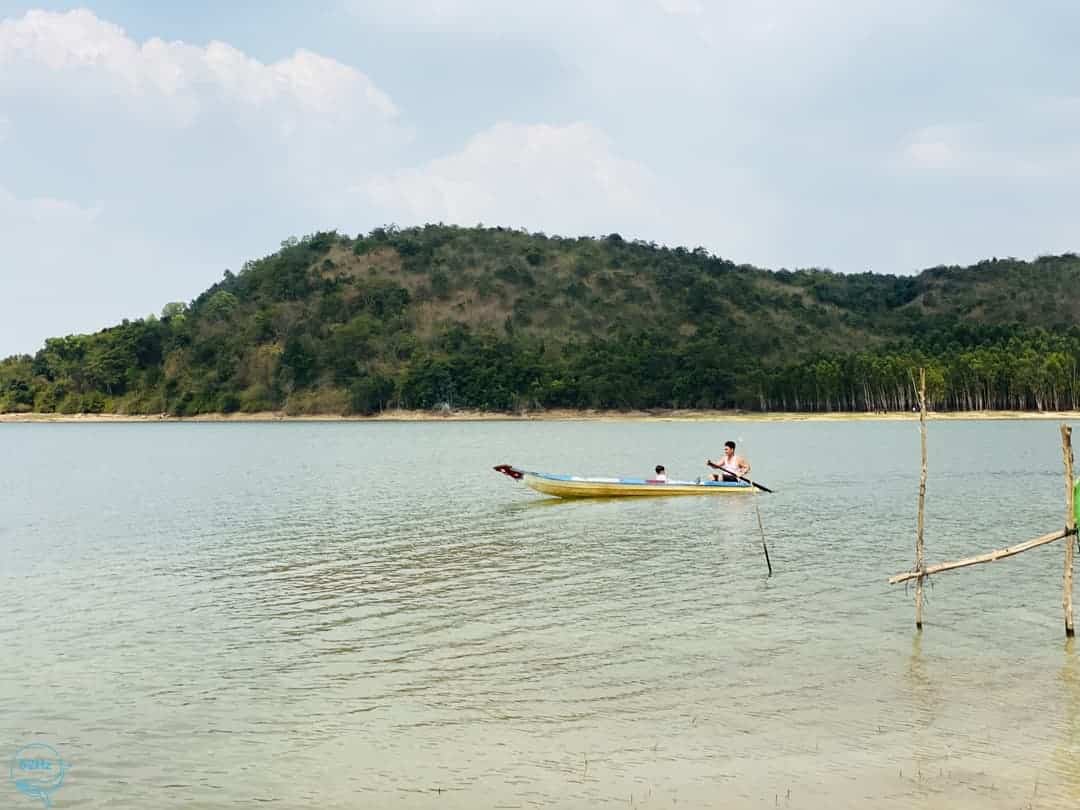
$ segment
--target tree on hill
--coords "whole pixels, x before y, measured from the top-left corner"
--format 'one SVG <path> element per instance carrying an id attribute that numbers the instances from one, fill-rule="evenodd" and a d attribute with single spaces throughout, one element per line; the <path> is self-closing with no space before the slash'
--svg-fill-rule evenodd
<path id="1" fill-rule="evenodd" d="M 933 406 L 944 409 L 1076 409 L 1080 390 L 1080 259 L 1074 254 L 1041 257 L 1032 262 L 995 258 L 970 267 L 935 267 L 911 277 L 866 273 L 846 275 L 819 269 L 769 271 L 720 258 L 701 248 L 664 247 L 619 236 L 566 238 L 510 229 L 428 225 L 413 228 L 383 227 L 353 238 L 329 231 L 285 240 L 276 253 L 246 263 L 191 301 L 167 303 L 158 317 L 125 322 L 95 334 L 50 338 L 36 354 L 0 360 L 0 412 L 196 413 L 280 409 L 293 413 L 372 413 L 389 408 L 469 407 L 500 411 L 539 408 L 738 408 L 754 410 L 853 411 L 907 410 L 913 405 L 912 370 L 928 368 Z"/>

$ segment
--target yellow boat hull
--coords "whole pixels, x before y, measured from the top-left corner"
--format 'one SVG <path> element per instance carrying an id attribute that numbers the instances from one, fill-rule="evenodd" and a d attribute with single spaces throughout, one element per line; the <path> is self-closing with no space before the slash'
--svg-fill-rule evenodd
<path id="1" fill-rule="evenodd" d="M 577 479 L 525 473 L 522 481 L 531 488 L 544 494 L 564 498 L 613 497 L 649 497 L 672 496 L 747 494 L 754 488 L 750 485 L 742 482 L 637 482 L 615 479 L 609 481 L 592 479 Z"/>

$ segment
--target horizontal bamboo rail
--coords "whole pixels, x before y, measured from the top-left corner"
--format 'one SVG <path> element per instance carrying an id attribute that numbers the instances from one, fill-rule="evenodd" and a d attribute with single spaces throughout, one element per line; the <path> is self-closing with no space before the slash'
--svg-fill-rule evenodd
<path id="1" fill-rule="evenodd" d="M 911 571 L 890 577 L 889 584 L 896 584 L 910 580 L 927 576 L 945 571 L 983 563 L 993 562 L 1000 559 L 1006 558 L 1033 548 L 1060 540 L 1075 534 L 1075 530 L 1064 529 L 1038 537 L 1019 544 L 957 561 L 942 563 L 926 567 L 920 571 Z"/>

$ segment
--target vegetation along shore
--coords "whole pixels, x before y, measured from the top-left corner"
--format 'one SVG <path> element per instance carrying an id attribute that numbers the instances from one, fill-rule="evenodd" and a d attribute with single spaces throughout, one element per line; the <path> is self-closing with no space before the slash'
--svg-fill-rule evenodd
<path id="1" fill-rule="evenodd" d="M 89 413 L 68 414 L 54 413 L 0 413 L 0 423 L 120 423 L 191 422 L 214 423 L 272 422 L 469 422 L 494 421 L 595 421 L 618 422 L 662 421 L 705 422 L 762 422 L 919 421 L 919 413 L 801 412 L 747 412 L 676 410 L 666 411 L 583 411 L 561 410 L 509 413 L 468 410 L 453 411 L 408 410 L 393 409 L 367 415 L 349 414 L 322 414 L 290 415 L 284 412 L 228 413 L 209 413 L 196 415 Z M 932 418 L 950 420 L 1080 420 L 1080 411 L 958 411 L 931 413 Z"/>
<path id="2" fill-rule="evenodd" d="M 381 228 L 354 238 L 331 232 L 285 241 L 277 253 L 248 263 L 187 303 L 167 303 L 160 315 L 125 322 L 93 334 L 50 338 L 38 352 L 0 360 L 0 413 L 6 421 L 54 419 L 82 414 L 119 417 L 231 419 L 329 418 L 436 419 L 517 418 L 804 418 L 809 414 L 904 418 L 915 403 L 912 371 L 927 368 L 930 405 L 941 415 L 1059 413 L 1080 410 L 1080 262 L 1075 253 L 1024 261 L 992 258 L 971 267 L 934 267 L 912 276 L 840 274 L 818 269 L 770 271 L 716 257 L 702 249 L 670 248 L 619 237 L 567 239 L 515 230 L 432 225 L 407 229 Z"/>

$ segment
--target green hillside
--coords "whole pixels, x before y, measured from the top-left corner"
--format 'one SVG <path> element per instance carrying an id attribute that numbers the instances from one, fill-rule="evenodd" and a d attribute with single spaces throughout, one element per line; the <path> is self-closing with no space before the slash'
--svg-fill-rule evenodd
<path id="1" fill-rule="evenodd" d="M 938 266 L 916 276 L 844 275 L 821 270 L 769 271 L 718 258 L 701 249 L 667 248 L 618 237 L 567 239 L 517 231 L 428 225 L 404 230 L 378 229 L 355 240 L 332 232 L 286 241 L 279 252 L 245 265 L 187 304 L 169 303 L 161 314 L 88 334 L 51 339 L 35 354 L 0 361 L 0 411 L 158 413 L 189 415 L 212 412 L 369 413 L 387 408 L 476 408 L 500 411 L 543 408 L 739 408 L 753 410 L 876 410 L 912 407 L 911 369 L 926 366 L 936 408 L 1076 409 L 1080 397 L 1080 259 L 1074 254 L 1025 261 L 993 259 L 968 268 Z"/>

